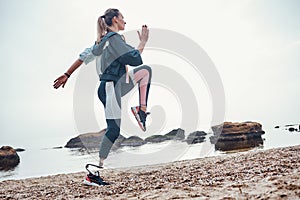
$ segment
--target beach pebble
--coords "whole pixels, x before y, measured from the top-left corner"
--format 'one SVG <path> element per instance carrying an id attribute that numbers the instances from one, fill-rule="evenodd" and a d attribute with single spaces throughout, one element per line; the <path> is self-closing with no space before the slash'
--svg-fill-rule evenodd
<path id="1" fill-rule="evenodd" d="M 21 180 L 4 181 L 0 182 L 0 198 L 7 199 L 95 199 L 189 199 L 193 198 L 208 199 L 250 199 L 281 199 L 283 198 L 298 199 L 300 188 L 299 172 L 300 164 L 299 160 L 300 146 L 289 147 L 237 154 L 226 155 L 190 160 L 179 161 L 172 163 L 123 169 L 108 169 L 103 170 L 104 179 L 113 184 L 107 186 L 95 187 L 81 185 L 83 178 L 86 173 L 79 173 L 65 174 Z"/>

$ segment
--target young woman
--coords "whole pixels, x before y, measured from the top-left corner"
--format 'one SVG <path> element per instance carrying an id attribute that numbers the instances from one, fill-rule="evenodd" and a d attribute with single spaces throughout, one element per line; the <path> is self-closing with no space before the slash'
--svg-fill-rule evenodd
<path id="1" fill-rule="evenodd" d="M 106 159 L 113 144 L 120 134 L 121 114 L 121 97 L 128 93 L 136 84 L 138 84 L 139 92 L 139 106 L 132 107 L 131 110 L 142 130 L 146 132 L 146 118 L 149 113 L 147 113 L 147 104 L 149 89 L 150 88 L 152 72 L 150 66 L 143 65 L 141 55 L 148 39 L 149 31 L 146 25 L 142 25 L 142 31 L 137 33 L 141 42 L 136 49 L 127 44 L 122 36 L 118 32 L 125 29 L 125 23 L 123 16 L 118 9 L 108 9 L 103 16 L 98 17 L 97 30 L 97 40 L 93 46 L 84 50 L 79 57 L 64 74 L 54 81 L 54 88 L 57 89 L 61 86 L 64 87 L 68 79 L 71 75 L 83 62 L 86 64 L 96 59 L 97 70 L 100 80 L 100 85 L 98 91 L 98 96 L 104 107 L 107 126 L 106 132 L 100 145 L 99 156 L 100 157 L 99 166 L 102 166 L 105 159 Z M 128 71 L 127 65 L 136 66 L 132 71 Z"/>

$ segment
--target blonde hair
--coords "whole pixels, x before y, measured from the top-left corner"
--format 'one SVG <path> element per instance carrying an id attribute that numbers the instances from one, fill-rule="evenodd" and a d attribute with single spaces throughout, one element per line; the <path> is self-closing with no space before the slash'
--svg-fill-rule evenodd
<path id="1" fill-rule="evenodd" d="M 110 8 L 105 11 L 104 15 L 103 15 L 98 18 L 97 25 L 97 42 L 101 42 L 100 41 L 109 31 L 108 26 L 111 26 L 112 24 L 112 20 L 115 16 L 118 17 L 119 15 L 119 11 L 118 9 Z"/>

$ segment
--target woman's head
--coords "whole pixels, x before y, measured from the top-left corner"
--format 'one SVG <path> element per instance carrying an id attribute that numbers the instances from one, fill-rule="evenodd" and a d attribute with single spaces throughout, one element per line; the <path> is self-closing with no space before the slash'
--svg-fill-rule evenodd
<path id="1" fill-rule="evenodd" d="M 124 21 L 123 16 L 119 11 L 118 9 L 110 8 L 105 11 L 104 15 L 103 15 L 98 18 L 97 29 L 98 35 L 97 40 L 100 40 L 109 30 L 112 31 L 118 32 L 120 30 L 124 30 L 126 22 Z"/>

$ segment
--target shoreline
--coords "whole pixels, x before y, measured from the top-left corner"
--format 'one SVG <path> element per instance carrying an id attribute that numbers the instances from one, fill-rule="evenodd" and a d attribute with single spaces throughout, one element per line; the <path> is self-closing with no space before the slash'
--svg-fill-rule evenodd
<path id="1" fill-rule="evenodd" d="M 295 146 L 237 153 L 189 160 L 177 161 L 171 163 L 140 166 L 127 168 L 109 169 L 102 169 L 101 176 L 112 185 L 107 186 L 97 187 L 83 186 L 82 181 L 87 172 L 81 172 L 66 174 L 53 175 L 17 180 L 6 180 L 0 182 L 0 199 L 72 199 L 76 198 L 85 199 L 92 199 L 96 198 L 109 199 L 136 199 L 140 198 L 149 199 L 160 199 L 179 198 L 183 199 L 196 198 L 205 199 L 218 198 L 218 199 L 226 197 L 236 199 L 259 198 L 283 199 L 300 199 L 300 145 Z"/>

